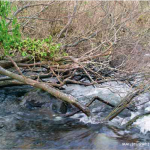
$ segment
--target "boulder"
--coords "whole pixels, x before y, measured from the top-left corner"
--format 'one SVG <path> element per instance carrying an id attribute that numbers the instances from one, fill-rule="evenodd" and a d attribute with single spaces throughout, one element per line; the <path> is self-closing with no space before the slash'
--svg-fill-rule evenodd
<path id="1" fill-rule="evenodd" d="M 45 109 L 52 113 L 52 115 L 58 114 L 60 113 L 65 114 L 67 112 L 67 108 L 68 104 L 59 100 L 52 96 L 48 93 L 41 90 L 39 90 L 35 89 L 31 91 L 25 95 L 21 101 L 21 103 L 20 103 L 22 107 L 25 107 L 31 110 L 39 109 L 43 110 Z"/>

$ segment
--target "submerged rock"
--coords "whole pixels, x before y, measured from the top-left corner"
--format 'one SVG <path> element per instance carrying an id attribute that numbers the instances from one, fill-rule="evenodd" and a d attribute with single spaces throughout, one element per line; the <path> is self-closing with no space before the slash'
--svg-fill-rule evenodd
<path id="1" fill-rule="evenodd" d="M 124 83 L 120 82 L 108 82 L 101 85 L 96 85 L 96 87 L 92 86 L 88 86 L 88 87 L 81 85 L 73 85 L 64 86 L 65 90 L 63 91 L 69 94 L 70 94 L 78 99 L 81 103 L 86 104 L 94 97 L 98 96 L 99 97 L 105 101 L 115 106 L 130 92 L 134 89 L 131 87 Z M 133 104 L 129 106 L 130 110 L 126 109 L 122 111 L 119 115 L 110 122 L 110 126 L 111 125 L 122 128 L 120 127 L 125 123 L 131 119 L 133 114 L 146 112 L 150 110 L 150 93 L 148 92 L 143 94 L 139 95 L 133 99 L 132 103 Z M 77 114 L 72 117 L 75 118 L 80 118 L 80 121 L 86 123 L 93 124 L 97 124 L 101 123 L 101 120 L 107 116 L 113 109 L 113 108 L 99 101 L 95 101 L 90 107 L 90 109 L 93 114 L 93 116 L 89 118 L 87 117 L 82 113 Z M 147 131 L 147 127 L 145 124 L 145 126 L 140 124 L 141 132 L 142 130 Z M 146 129 L 141 129 L 145 127 Z"/>
<path id="2" fill-rule="evenodd" d="M 108 82 L 100 85 L 92 86 L 77 85 L 71 84 L 63 87 L 65 88 L 64 92 L 67 92 L 65 93 L 70 94 L 75 97 L 81 102 L 85 104 L 94 97 L 97 96 L 101 98 L 107 102 L 112 103 L 110 104 L 116 105 L 120 102 L 122 98 L 128 94 L 128 92 L 132 91 L 132 88 L 127 85 L 127 84 L 120 82 Z"/>
<path id="3" fill-rule="evenodd" d="M 42 108 L 42 110 L 46 109 L 49 113 L 51 110 L 52 115 L 58 114 L 60 113 L 65 114 L 67 111 L 68 104 L 59 100 L 52 96 L 48 93 L 41 90 L 36 90 L 36 89 L 32 91 L 31 91 L 25 95 L 23 99 L 22 99 L 20 104 L 21 104 L 22 107 L 25 107 L 31 110 L 34 109 Z"/>

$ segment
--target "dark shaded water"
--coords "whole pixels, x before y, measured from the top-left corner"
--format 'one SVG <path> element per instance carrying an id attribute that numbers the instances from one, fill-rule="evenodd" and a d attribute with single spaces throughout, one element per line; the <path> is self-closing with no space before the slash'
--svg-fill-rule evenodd
<path id="1" fill-rule="evenodd" d="M 22 107 L 21 102 L 24 94 L 32 90 L 32 88 L 28 86 L 18 86 L 14 87 L 6 87 L 0 89 L 0 149 L 20 148 L 23 149 L 48 149 L 52 148 L 59 149 L 139 149 L 143 148 L 136 144 L 133 145 L 132 143 L 136 143 L 139 142 L 139 137 L 132 136 L 126 132 L 111 127 L 107 125 L 101 124 L 94 125 L 90 124 L 86 124 L 82 122 L 80 122 L 78 118 L 64 118 L 57 116 L 52 115 L 48 110 L 41 111 L 41 108 L 35 109 L 31 109 Z M 123 143 L 131 143 L 127 146 L 124 146 Z M 144 146 L 144 149 L 149 147 Z"/>

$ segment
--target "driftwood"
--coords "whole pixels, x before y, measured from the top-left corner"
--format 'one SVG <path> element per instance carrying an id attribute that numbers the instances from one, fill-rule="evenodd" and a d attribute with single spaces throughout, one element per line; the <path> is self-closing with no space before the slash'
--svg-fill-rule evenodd
<path id="1" fill-rule="evenodd" d="M 144 91 L 143 89 L 138 89 L 136 90 L 131 92 L 121 100 L 121 101 L 110 113 L 105 119 L 106 121 L 111 120 L 117 116 L 119 115 L 117 114 L 120 114 L 124 109 L 128 107 L 130 103 L 133 99 L 135 97 Z"/>
<path id="2" fill-rule="evenodd" d="M 54 58 L 53 60 L 38 62 L 31 62 L 31 64 L 21 62 L 25 62 L 27 58 L 26 58 L 22 60 L 18 60 L 14 61 L 13 59 L 8 56 L 8 57 L 10 61 L 5 61 L 5 65 L 3 65 L 0 60 L 0 73 L 8 77 L 4 77 L 0 78 L 0 86 L 2 87 L 10 85 L 20 85 L 27 84 L 37 88 L 43 89 L 52 95 L 59 99 L 69 103 L 77 107 L 79 110 L 69 115 L 72 115 L 81 111 L 87 115 L 88 116 L 90 116 L 90 111 L 88 107 L 93 101 L 98 100 L 112 107 L 114 107 L 113 111 L 106 117 L 105 121 L 111 120 L 121 113 L 124 109 L 128 109 L 131 111 L 133 110 L 127 107 L 135 96 L 141 93 L 141 90 L 137 90 L 128 94 L 117 106 L 114 106 L 97 97 L 96 97 L 92 100 L 90 104 L 85 105 L 85 106 L 81 104 L 73 97 L 69 95 L 65 94 L 58 90 L 53 87 L 57 87 L 59 88 L 68 83 L 79 84 L 86 85 L 86 86 L 95 84 L 96 83 L 101 83 L 109 81 L 114 81 L 119 80 L 117 79 L 113 78 L 107 78 L 97 72 L 94 71 L 93 68 L 88 67 L 88 63 L 91 59 L 99 57 L 108 56 L 111 54 L 111 49 L 112 45 L 110 45 L 103 53 L 95 55 L 85 56 L 87 55 L 80 57 L 82 58 L 75 58 L 71 56 L 66 56 L 58 58 Z M 21 71 L 19 67 L 23 67 L 27 68 L 27 70 L 34 71 L 36 65 L 37 66 L 38 66 L 46 68 L 46 74 L 41 74 L 28 76 L 24 76 Z M 82 82 L 79 80 L 76 81 L 72 76 L 79 75 L 83 74 L 89 79 L 90 83 Z M 48 77 L 52 77 L 52 76 L 57 78 L 58 82 L 57 83 L 49 82 L 39 82 L 39 79 Z M 11 72 L 3 68 L 8 68 L 14 66 L 20 75 Z M 123 78 L 118 79 L 122 81 L 127 80 L 122 77 Z M 34 80 L 37 79 L 38 81 Z M 12 78 L 12 80 L 9 79 Z"/>
<path id="3" fill-rule="evenodd" d="M 95 101 L 97 100 L 113 108 L 116 106 L 112 104 L 97 96 L 94 97 L 84 106 L 88 107 Z M 72 116 L 82 111 L 79 110 L 77 110 L 73 112 L 68 114 L 63 115 L 63 116 L 68 117 Z M 131 110 L 129 111 L 134 111 L 132 109 L 127 107 L 126 109 Z"/>
<path id="4" fill-rule="evenodd" d="M 95 101 L 97 100 L 111 107 L 115 107 L 115 106 L 107 102 L 101 98 L 97 96 L 95 97 L 94 97 L 84 106 L 88 107 Z M 63 116 L 68 117 L 72 116 L 82 111 L 79 110 L 77 110 L 73 112 L 68 114 L 63 115 Z"/>
<path id="5" fill-rule="evenodd" d="M 48 83 L 40 82 L 33 80 L 24 76 L 13 73 L 5 69 L 0 66 L 0 74 L 2 74 L 17 80 L 18 81 L 22 82 L 22 83 L 30 85 L 34 87 L 39 88 L 46 91 L 57 98 L 61 100 L 69 103 L 80 109 L 80 110 L 88 116 L 90 116 L 90 112 L 88 108 L 77 101 L 73 96 L 65 94 L 58 90 L 52 87 Z"/>

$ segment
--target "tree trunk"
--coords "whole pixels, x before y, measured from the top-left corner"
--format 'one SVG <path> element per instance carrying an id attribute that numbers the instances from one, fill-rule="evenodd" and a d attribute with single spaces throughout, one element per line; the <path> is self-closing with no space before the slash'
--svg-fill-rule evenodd
<path id="1" fill-rule="evenodd" d="M 47 83 L 41 82 L 36 81 L 29 78 L 27 78 L 24 76 L 19 75 L 11 72 L 5 69 L 0 66 L 0 74 L 2 74 L 8 76 L 21 82 L 32 86 L 38 88 L 39 88 L 46 91 L 55 97 L 61 100 L 69 103 L 80 109 L 80 110 L 88 116 L 90 116 L 90 112 L 89 108 L 83 105 L 76 100 L 73 96 L 65 94 L 58 90 L 52 87 Z"/>

